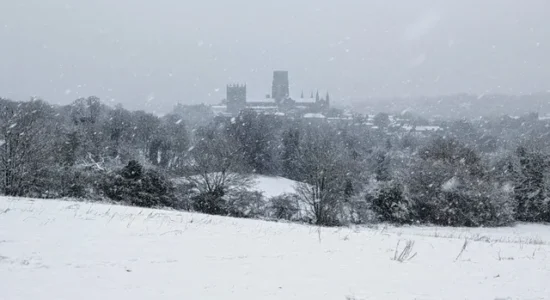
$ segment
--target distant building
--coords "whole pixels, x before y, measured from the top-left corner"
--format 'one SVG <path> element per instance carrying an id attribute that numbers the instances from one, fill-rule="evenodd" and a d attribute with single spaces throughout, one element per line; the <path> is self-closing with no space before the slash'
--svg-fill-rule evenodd
<path id="1" fill-rule="evenodd" d="M 233 114 L 238 114 L 246 105 L 247 98 L 246 85 L 227 85 L 227 99 L 226 97 L 227 104 L 227 112 Z"/>
<path id="2" fill-rule="evenodd" d="M 275 113 L 288 113 L 302 115 L 309 113 L 322 113 L 327 111 L 330 107 L 330 97 L 327 92 L 325 98 L 321 98 L 318 91 L 314 97 L 313 92 L 309 98 L 305 98 L 303 92 L 300 97 L 294 98 L 290 96 L 289 80 L 288 71 L 274 71 L 273 76 L 271 96 L 270 94 L 263 99 L 249 99 L 247 96 L 247 85 L 233 84 L 227 85 L 227 93 L 226 97 L 227 113 L 232 115 L 236 115 L 243 110 L 251 110 L 260 112 Z"/>
<path id="3" fill-rule="evenodd" d="M 290 98 L 289 79 L 288 75 L 288 71 L 274 71 L 273 77 L 272 88 L 272 97 L 275 101 L 279 103 L 286 99 Z"/>

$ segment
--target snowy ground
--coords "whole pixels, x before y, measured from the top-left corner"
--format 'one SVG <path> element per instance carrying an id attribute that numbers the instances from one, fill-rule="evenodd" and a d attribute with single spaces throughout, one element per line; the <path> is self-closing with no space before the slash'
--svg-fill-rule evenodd
<path id="1" fill-rule="evenodd" d="M 209 216 L 205 215 L 95 204 L 40 200 L 0 198 L 0 299 L 85 299 L 239 299 L 315 299 L 449 299 L 548 299 L 550 294 L 550 227 L 527 225 L 498 229 L 456 229 L 427 227 L 400 228 L 381 226 L 368 229 L 333 229 Z M 392 260 L 398 240 L 415 240 L 412 260 L 401 262 Z M 460 257 L 465 238 L 471 239 Z"/>
<path id="2" fill-rule="evenodd" d="M 267 176 L 257 175 L 253 177 L 253 184 L 249 190 L 262 192 L 264 197 L 267 199 L 285 194 L 296 194 L 296 186 L 298 182 L 283 177 L 279 177 L 275 176 L 273 177 Z"/>
<path id="3" fill-rule="evenodd" d="M 269 198 L 280 196 L 286 194 L 296 194 L 296 187 L 299 182 L 293 180 L 278 176 L 250 175 L 251 184 L 248 188 L 249 191 L 254 191 L 261 192 L 266 200 L 271 199 Z M 189 182 L 189 180 L 183 177 L 184 178 L 178 178 L 173 181 L 178 184 Z M 195 180 L 202 181 L 202 177 L 195 177 Z M 217 173 L 211 173 L 211 176 L 215 177 Z"/>

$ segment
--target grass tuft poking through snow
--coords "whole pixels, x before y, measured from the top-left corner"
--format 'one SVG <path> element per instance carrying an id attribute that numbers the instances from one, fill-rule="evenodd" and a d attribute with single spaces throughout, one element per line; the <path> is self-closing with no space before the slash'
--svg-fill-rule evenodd
<path id="1" fill-rule="evenodd" d="M 397 261 L 402 263 L 403 262 L 411 260 L 418 254 L 416 253 L 412 253 L 414 246 L 415 242 L 411 240 L 407 240 L 404 247 L 400 251 L 400 244 L 401 240 L 400 239 L 397 243 L 394 254 L 393 260 Z"/>

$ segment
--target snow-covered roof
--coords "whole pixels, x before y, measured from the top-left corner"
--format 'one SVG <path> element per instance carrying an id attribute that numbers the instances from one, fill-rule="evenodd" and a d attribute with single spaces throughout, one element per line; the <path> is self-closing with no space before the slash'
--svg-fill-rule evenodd
<path id="1" fill-rule="evenodd" d="M 353 118 L 353 113 L 348 111 L 345 111 L 343 114 L 343 116 L 350 117 L 348 118 Z"/>
<path id="2" fill-rule="evenodd" d="M 441 127 L 437 126 L 415 126 L 417 127 L 410 125 L 403 125 L 401 128 L 407 131 L 413 131 L 413 130 L 418 132 L 433 131 L 438 131 L 442 129 Z"/>
<path id="3" fill-rule="evenodd" d="M 223 105 L 218 105 L 214 106 L 211 106 L 211 108 L 214 114 L 217 115 L 222 115 L 226 113 L 227 113 L 227 106 Z"/>
<path id="4" fill-rule="evenodd" d="M 314 98 L 295 98 L 293 97 L 292 99 L 299 103 L 301 102 L 302 103 L 315 103 L 316 101 L 316 99 Z"/>
<path id="5" fill-rule="evenodd" d="M 245 108 L 255 110 L 269 110 L 278 109 L 278 107 L 276 106 L 248 106 Z"/>
<path id="6" fill-rule="evenodd" d="M 347 117 L 330 117 L 326 119 L 329 120 L 344 121 L 350 121 L 354 119 Z"/>
<path id="7" fill-rule="evenodd" d="M 441 127 L 437 126 L 416 126 L 416 131 L 436 131 L 441 130 Z"/>
<path id="8" fill-rule="evenodd" d="M 308 113 L 303 116 L 305 118 L 324 118 L 326 117 L 322 114 L 318 113 Z"/>
<path id="9" fill-rule="evenodd" d="M 254 98 L 252 99 L 247 99 L 247 103 L 271 103 L 275 104 L 276 102 L 274 98 Z"/>

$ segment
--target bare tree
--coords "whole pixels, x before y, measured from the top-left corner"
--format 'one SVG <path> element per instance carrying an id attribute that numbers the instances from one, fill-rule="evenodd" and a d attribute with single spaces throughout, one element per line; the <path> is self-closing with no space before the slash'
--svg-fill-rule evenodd
<path id="1" fill-rule="evenodd" d="M 196 143 L 190 152 L 190 173 L 188 179 L 198 191 L 199 195 L 195 207 L 196 209 L 207 213 L 218 214 L 224 214 L 226 211 L 223 204 L 223 197 L 229 192 L 243 190 L 250 185 L 250 179 L 249 175 L 241 173 L 242 159 L 242 154 L 239 150 L 237 143 L 226 135 L 223 128 L 215 127 L 207 127 L 198 130 Z"/>
<path id="2" fill-rule="evenodd" d="M 309 127 L 301 141 L 298 167 L 306 181 L 297 185 L 296 189 L 303 202 L 306 204 L 310 211 L 312 221 L 319 225 L 333 225 L 337 224 L 342 202 L 344 198 L 344 193 L 346 169 L 344 165 L 344 152 L 334 140 L 335 133 L 330 131 L 328 127 Z"/>
<path id="3" fill-rule="evenodd" d="M 30 186 L 36 185 L 36 181 L 41 179 L 36 175 L 48 167 L 49 160 L 52 160 L 53 139 L 48 137 L 51 133 L 51 123 L 52 111 L 51 107 L 42 101 L 38 100 L 31 100 L 30 102 L 16 103 L 8 101 L 2 101 L 0 116 L 0 174 L 1 182 L 0 186 L 4 194 L 8 195 L 17 196 L 23 195 L 27 193 Z"/>

